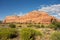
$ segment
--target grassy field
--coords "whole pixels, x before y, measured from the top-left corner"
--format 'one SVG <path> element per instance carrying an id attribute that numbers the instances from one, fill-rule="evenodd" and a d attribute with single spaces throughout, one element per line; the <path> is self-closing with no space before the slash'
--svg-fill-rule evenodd
<path id="1" fill-rule="evenodd" d="M 22 24 L 12 23 L 14 24 L 11 23 L 9 24 L 0 24 L 0 40 L 60 40 L 60 23 L 53 23 L 48 25 L 42 24 L 31 24 L 33 23 L 29 24 Z M 54 34 L 55 33 L 57 34 Z"/>

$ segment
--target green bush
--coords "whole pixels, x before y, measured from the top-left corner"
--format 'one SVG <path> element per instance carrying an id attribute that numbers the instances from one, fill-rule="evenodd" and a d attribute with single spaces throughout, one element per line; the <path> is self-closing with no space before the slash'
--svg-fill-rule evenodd
<path id="1" fill-rule="evenodd" d="M 39 35 L 42 36 L 42 33 L 39 31 L 35 30 L 31 28 L 23 28 L 23 30 L 22 28 L 20 32 L 21 40 L 34 40 L 35 38 L 34 37 Z"/>
<path id="2" fill-rule="evenodd" d="M 60 40 L 60 32 L 55 32 L 51 35 L 50 39 L 53 40 Z"/>
<path id="3" fill-rule="evenodd" d="M 42 23 L 41 26 L 41 28 L 44 28 L 45 27 Z"/>
<path id="4" fill-rule="evenodd" d="M 22 27 L 20 24 L 18 27 Z"/>
<path id="5" fill-rule="evenodd" d="M 60 29 L 60 22 L 58 22 L 55 24 L 57 27 L 57 29 Z"/>
<path id="6" fill-rule="evenodd" d="M 33 27 L 40 28 L 40 24 L 28 24 L 27 27 Z"/>
<path id="7" fill-rule="evenodd" d="M 28 24 L 27 27 L 32 27 L 34 25 L 32 24 Z"/>
<path id="8" fill-rule="evenodd" d="M 10 25 L 9 23 L 9 27 L 14 28 L 16 28 L 16 25 L 11 23 Z"/>
<path id="9" fill-rule="evenodd" d="M 49 25 L 56 30 L 59 29 L 60 31 L 60 22 L 55 22 Z"/>
<path id="10" fill-rule="evenodd" d="M 0 19 L 0 24 L 2 24 L 2 21 Z"/>
<path id="11" fill-rule="evenodd" d="M 17 36 L 17 32 L 16 29 L 12 28 L 0 28 L 0 40 L 6 40 L 10 38 L 13 38 Z"/>
<path id="12" fill-rule="evenodd" d="M 60 22 L 57 22 L 55 19 L 52 23 L 54 26 L 55 24 L 55 29 L 58 30 L 56 29 L 60 29 Z"/>
<path id="13" fill-rule="evenodd" d="M 56 29 L 56 26 L 52 24 L 48 25 L 48 28 Z"/>
<path id="14" fill-rule="evenodd" d="M 34 24 L 33 26 L 37 28 L 40 28 L 40 24 Z"/>

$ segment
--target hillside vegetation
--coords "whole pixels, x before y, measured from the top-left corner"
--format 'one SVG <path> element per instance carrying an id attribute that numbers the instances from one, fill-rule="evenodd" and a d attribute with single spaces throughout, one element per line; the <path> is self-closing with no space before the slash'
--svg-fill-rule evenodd
<path id="1" fill-rule="evenodd" d="M 52 22 L 52 23 L 48 25 L 42 24 L 38 24 L 40 23 L 35 24 L 31 23 L 27 24 L 23 23 L 25 24 L 20 24 L 14 23 L 6 24 L 0 23 L 0 40 L 60 40 L 60 22 L 57 22 L 56 21 Z"/>

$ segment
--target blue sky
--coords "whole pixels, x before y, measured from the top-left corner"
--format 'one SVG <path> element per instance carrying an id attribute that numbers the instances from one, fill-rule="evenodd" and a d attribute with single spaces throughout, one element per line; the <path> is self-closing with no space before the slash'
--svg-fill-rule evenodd
<path id="1" fill-rule="evenodd" d="M 15 14 L 20 15 L 20 13 L 24 14 L 29 12 L 33 10 L 39 10 L 39 11 L 44 8 L 43 7 L 47 8 L 45 7 L 51 7 L 51 4 L 53 6 L 54 5 L 59 5 L 60 7 L 60 0 L 0 0 L 0 20 L 4 19 L 6 16 L 10 15 L 14 15 Z M 59 13 L 59 18 L 60 16 L 60 11 Z M 56 13 L 55 17 L 57 15 Z M 48 5 L 49 6 L 47 6 L 47 5 Z M 54 7 L 55 7 L 56 6 L 54 6 Z M 58 9 L 59 9 L 59 8 L 58 7 Z M 43 11 L 44 11 L 44 10 L 43 9 Z"/>

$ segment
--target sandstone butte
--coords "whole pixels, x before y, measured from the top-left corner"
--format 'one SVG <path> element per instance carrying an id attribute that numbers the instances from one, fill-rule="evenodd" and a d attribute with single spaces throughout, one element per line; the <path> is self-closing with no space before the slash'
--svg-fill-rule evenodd
<path id="1" fill-rule="evenodd" d="M 4 21 L 4 23 L 38 23 L 45 24 L 49 24 L 53 21 L 57 19 L 56 18 L 52 16 L 50 16 L 47 12 L 39 11 L 33 11 L 31 12 L 30 12 L 27 14 L 23 16 L 7 16 Z"/>

